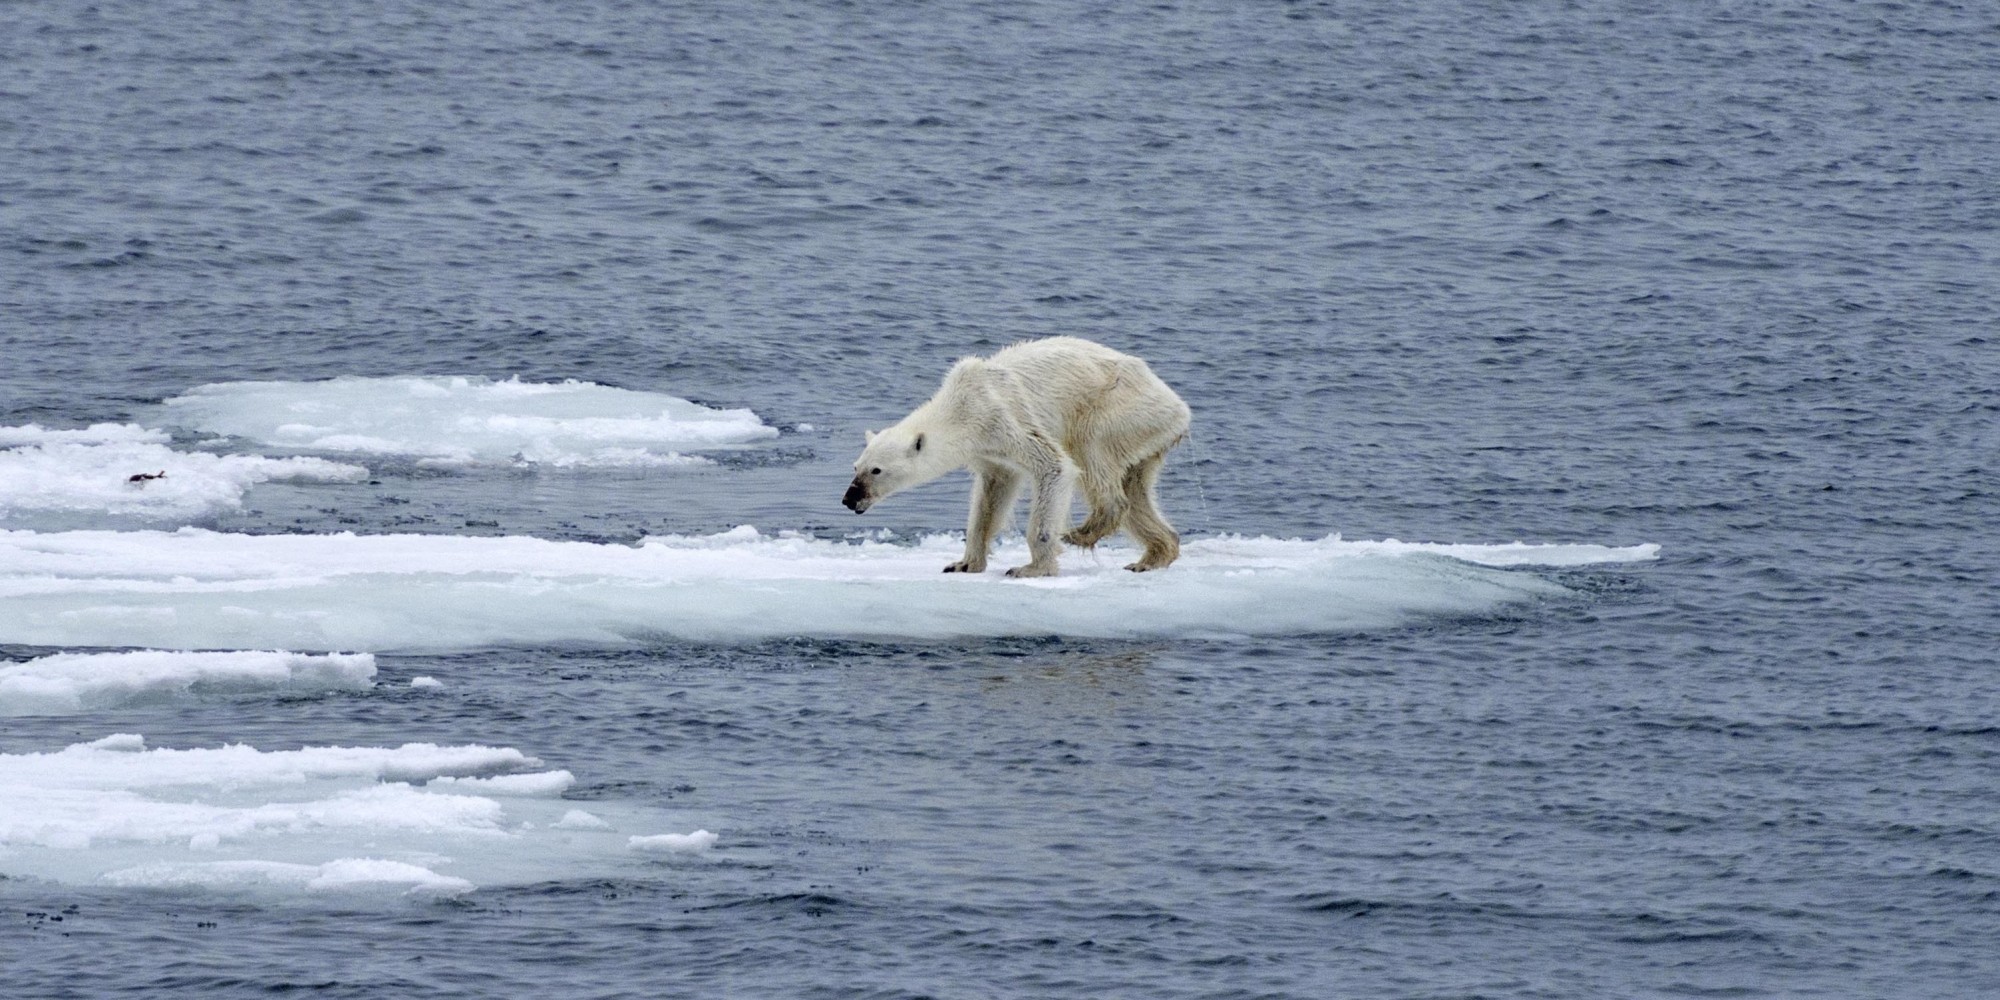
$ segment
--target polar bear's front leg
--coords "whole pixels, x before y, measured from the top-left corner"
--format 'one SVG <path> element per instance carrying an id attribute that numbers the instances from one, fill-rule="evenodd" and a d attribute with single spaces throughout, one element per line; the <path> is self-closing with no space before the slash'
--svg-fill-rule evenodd
<path id="1" fill-rule="evenodd" d="M 989 469 L 975 468 L 964 558 L 945 567 L 944 572 L 984 572 L 992 540 L 1004 527 L 1019 490 L 1020 478 L 1013 470 L 995 467 Z"/>
<path id="2" fill-rule="evenodd" d="M 1010 569 L 1007 575 L 1011 577 L 1039 577 L 1056 575 L 1063 534 L 1068 524 L 1075 473 L 1056 455 L 1053 460 L 1036 470 L 1028 527 L 1028 538 L 1031 560 L 1028 564 Z"/>

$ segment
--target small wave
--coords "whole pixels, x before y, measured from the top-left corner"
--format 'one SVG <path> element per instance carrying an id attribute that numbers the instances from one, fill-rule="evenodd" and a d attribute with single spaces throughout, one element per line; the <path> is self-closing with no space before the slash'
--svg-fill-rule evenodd
<path id="1" fill-rule="evenodd" d="M 1666 929 L 1653 932 L 1620 934 L 1612 936 L 1611 940 L 1622 943 L 1642 945 L 1664 945 L 1766 940 L 1765 936 L 1750 928 L 1735 926 L 1692 926 L 1690 927 Z"/>
<path id="2" fill-rule="evenodd" d="M 800 913 L 807 916 L 817 917 L 840 911 L 854 908 L 855 904 L 844 898 L 820 892 L 794 892 L 753 896 L 694 907 L 689 912 L 702 912 L 720 910 L 765 909 Z"/>
<path id="3" fill-rule="evenodd" d="M 656 537 L 636 546 L 503 537 L 347 534 L 255 536 L 204 531 L 0 532 L 0 641 L 54 646 L 438 651 L 504 645 L 649 642 L 663 639 L 734 643 L 797 637 L 828 639 L 946 639 L 1060 635 L 1112 639 L 1314 634 L 1391 628 L 1424 617 L 1478 616 L 1524 602 L 1571 593 L 1554 582 L 1507 567 L 1564 567 L 1653 559 L 1658 546 L 1424 544 L 1228 537 L 1189 541 L 1179 562 L 1165 572 L 1134 574 L 1118 568 L 1132 556 L 1109 546 L 1097 554 L 1071 553 L 1058 577 L 1033 580 L 939 572 L 963 547 L 955 538 L 932 535 L 913 545 L 834 541 L 744 527 L 716 535 Z M 1017 538 L 999 547 L 995 567 L 1026 562 L 1026 544 Z"/>

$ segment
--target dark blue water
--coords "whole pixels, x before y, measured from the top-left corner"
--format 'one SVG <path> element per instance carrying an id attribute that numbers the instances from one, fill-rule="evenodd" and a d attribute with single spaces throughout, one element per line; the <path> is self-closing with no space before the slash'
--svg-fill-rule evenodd
<path id="1" fill-rule="evenodd" d="M 728 817 L 716 861 L 632 878 L 485 888 L 451 903 L 353 907 L 11 883 L 0 960 L 10 995 L 1240 997 L 1976 996 L 2000 993 L 2000 683 L 1996 683 L 2000 387 L 2000 19 L 1980 4 L 1084 4 L 240 5 L 198 0 L 131 7 L 54 3 L 0 6 L 0 425 L 122 421 L 195 386 L 228 380 L 448 373 L 588 380 L 757 410 L 788 444 L 682 477 L 389 474 L 338 497 L 275 487 L 207 525 L 233 531 L 444 530 L 606 540 L 752 524 L 821 532 L 853 526 L 837 502 L 862 431 L 898 418 L 956 357 L 1032 336 L 1078 333 L 1144 356 L 1194 407 L 1196 440 L 1168 465 L 1162 504 L 1188 532 L 1663 545 L 1659 563 L 1558 576 L 1584 599 L 1386 632 L 1246 641 L 674 644 L 632 649 L 504 649 L 381 660 L 384 678 L 441 677 L 450 696 L 228 699 L 4 722 L 0 753 L 43 752 L 110 732 L 143 732 L 154 745 L 473 742 L 522 747 L 585 778 L 574 796 L 619 795 Z M 911 533 L 957 526 L 963 491 L 942 484 L 869 514 L 871 524 Z"/>

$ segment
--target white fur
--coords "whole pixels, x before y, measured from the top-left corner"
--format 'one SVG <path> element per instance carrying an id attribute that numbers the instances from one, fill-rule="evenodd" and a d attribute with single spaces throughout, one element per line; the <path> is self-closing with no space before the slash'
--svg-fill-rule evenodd
<path id="1" fill-rule="evenodd" d="M 891 494 L 930 481 L 958 468 L 970 468 L 974 479 L 964 558 L 945 571 L 983 572 L 992 539 L 1003 527 L 1022 485 L 1033 486 L 1028 532 L 1031 563 L 1008 571 L 1013 576 L 1054 576 L 1061 542 L 1088 547 L 1122 527 L 1144 545 L 1143 557 L 1126 568 L 1139 571 L 1163 568 L 1179 556 L 1178 536 L 1157 510 L 1153 488 L 1166 452 L 1186 435 L 1190 421 L 1189 407 L 1142 360 L 1076 337 L 1058 337 L 1015 344 L 987 358 L 965 358 L 952 367 L 937 393 L 895 426 L 869 434 L 845 502 L 859 513 Z M 1066 531 L 1072 490 L 1080 487 L 1092 511 L 1074 531 Z"/>

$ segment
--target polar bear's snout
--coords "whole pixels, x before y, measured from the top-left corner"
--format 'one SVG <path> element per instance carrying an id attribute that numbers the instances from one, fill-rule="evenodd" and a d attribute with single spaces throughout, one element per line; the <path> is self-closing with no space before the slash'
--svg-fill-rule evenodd
<path id="1" fill-rule="evenodd" d="M 842 500 L 842 504 L 858 514 L 863 513 L 872 505 L 874 499 L 858 475 L 847 489 Z"/>

